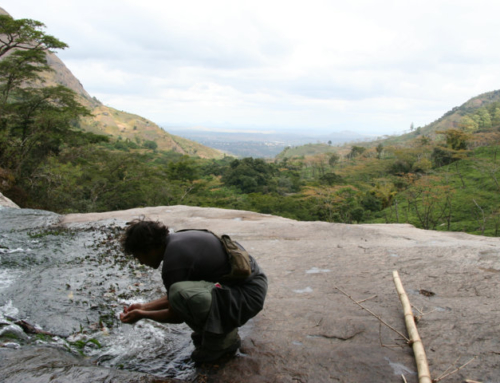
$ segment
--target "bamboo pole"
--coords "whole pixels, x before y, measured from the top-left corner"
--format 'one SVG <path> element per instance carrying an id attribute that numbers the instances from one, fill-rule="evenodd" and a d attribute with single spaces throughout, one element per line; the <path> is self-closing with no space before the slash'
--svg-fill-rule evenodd
<path id="1" fill-rule="evenodd" d="M 403 306 L 405 322 L 410 340 L 415 356 L 418 373 L 419 383 L 432 383 L 432 381 L 423 344 L 418 333 L 413 314 L 410 302 L 402 284 L 399 275 L 397 271 L 393 271 L 393 278 L 400 299 Z"/>

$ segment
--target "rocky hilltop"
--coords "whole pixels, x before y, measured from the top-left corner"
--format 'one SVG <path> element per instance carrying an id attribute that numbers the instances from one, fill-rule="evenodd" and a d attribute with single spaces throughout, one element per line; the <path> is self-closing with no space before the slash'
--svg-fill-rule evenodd
<path id="1" fill-rule="evenodd" d="M 498 298 L 500 294 L 500 239 L 458 233 L 426 231 L 407 225 L 353 225 L 319 222 L 299 222 L 274 216 L 242 211 L 180 206 L 167 206 L 96 214 L 74 214 L 63 216 L 60 224 L 68 227 L 110 219 L 122 223 L 142 215 L 165 223 L 173 229 L 206 228 L 216 232 L 229 234 L 244 245 L 258 260 L 270 278 L 269 292 L 264 311 L 242 329 L 243 341 L 241 353 L 217 369 L 200 371 L 196 381 L 247 382 L 401 382 L 403 374 L 407 382 L 418 382 L 416 367 L 412 350 L 398 334 L 381 323 L 379 319 L 359 307 L 343 293 L 348 294 L 401 333 L 406 334 L 402 308 L 393 283 L 392 271 L 397 270 L 418 318 L 418 328 L 425 347 L 432 377 L 436 379 L 446 371 L 453 370 L 472 360 L 468 365 L 443 380 L 450 382 L 476 381 L 485 382 L 500 382 L 500 332 Z M 122 374 L 120 382 L 138 381 L 136 376 Z M 46 373 L 50 374 L 49 361 Z M 109 377 L 117 373 L 109 371 Z"/>

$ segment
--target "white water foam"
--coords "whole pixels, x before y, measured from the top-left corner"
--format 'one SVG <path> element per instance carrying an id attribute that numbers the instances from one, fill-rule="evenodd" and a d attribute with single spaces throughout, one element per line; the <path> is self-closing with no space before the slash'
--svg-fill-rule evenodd
<path id="1" fill-rule="evenodd" d="M 0 292 L 8 287 L 16 280 L 17 280 L 21 272 L 15 270 L 9 269 L 0 269 Z"/>
<path id="2" fill-rule="evenodd" d="M 20 252 L 29 252 L 32 250 L 28 248 L 27 250 L 20 248 L 14 249 L 10 249 L 0 248 L 0 253 L 5 254 L 10 254 Z"/>
<path id="3" fill-rule="evenodd" d="M 6 305 L 0 306 L 0 317 L 2 318 L 6 316 L 11 317 L 15 317 L 18 315 L 19 311 L 17 308 L 12 305 L 12 301 L 10 300 L 5 304 Z"/>

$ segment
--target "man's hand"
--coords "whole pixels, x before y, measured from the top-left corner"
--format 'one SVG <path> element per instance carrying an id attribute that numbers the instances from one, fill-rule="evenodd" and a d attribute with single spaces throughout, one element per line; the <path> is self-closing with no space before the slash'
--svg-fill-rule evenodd
<path id="1" fill-rule="evenodd" d="M 134 310 L 143 310 L 144 308 L 144 304 L 140 303 L 135 303 L 127 307 L 125 305 L 124 308 L 123 313 L 127 313 Z"/>
<path id="2" fill-rule="evenodd" d="M 124 311 L 120 314 L 120 318 L 121 322 L 131 324 L 133 324 L 144 317 L 143 314 L 142 310 L 132 307 L 136 305 L 135 304 L 128 307 L 124 307 Z"/>

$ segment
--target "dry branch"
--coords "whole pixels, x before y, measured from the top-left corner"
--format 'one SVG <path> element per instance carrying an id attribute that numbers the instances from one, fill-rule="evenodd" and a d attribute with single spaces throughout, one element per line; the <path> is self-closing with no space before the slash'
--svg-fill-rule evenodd
<path id="1" fill-rule="evenodd" d="M 375 317 L 383 324 L 398 334 L 404 339 L 408 342 L 409 340 L 407 337 L 384 321 L 384 320 L 367 308 L 363 306 L 351 296 L 344 291 L 340 288 L 336 286 L 334 287 L 351 300 L 357 305 Z"/>
<path id="2" fill-rule="evenodd" d="M 413 314 L 410 302 L 401 282 L 399 275 L 397 271 L 393 271 L 393 277 L 395 285 L 403 307 L 405 321 L 409 337 L 410 337 L 410 344 L 412 345 L 415 356 L 419 379 L 419 383 L 432 383 L 432 381 L 423 344 L 418 333 Z"/>
<path id="3" fill-rule="evenodd" d="M 433 383 L 436 383 L 442 380 L 450 375 L 459 371 L 477 358 L 477 356 L 475 356 L 475 357 L 471 359 L 466 363 L 452 371 L 446 374 L 441 376 L 433 381 Z"/>
<path id="4" fill-rule="evenodd" d="M 362 303 L 375 298 L 377 297 L 377 295 L 373 295 L 373 296 L 356 302 L 359 303 L 357 304 Z"/>

